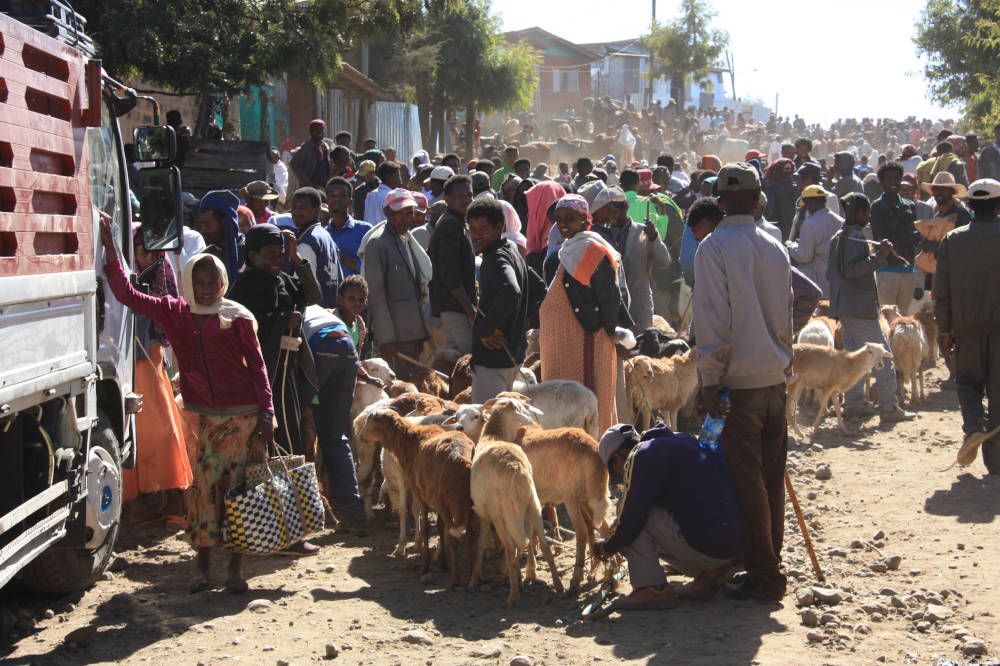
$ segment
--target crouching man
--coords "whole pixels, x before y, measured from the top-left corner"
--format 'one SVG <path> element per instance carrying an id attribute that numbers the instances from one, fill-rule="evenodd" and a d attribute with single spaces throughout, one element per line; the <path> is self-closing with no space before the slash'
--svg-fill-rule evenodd
<path id="1" fill-rule="evenodd" d="M 726 581 L 734 560 L 742 554 L 743 541 L 739 505 L 725 456 L 721 450 L 712 452 L 701 449 L 696 439 L 688 434 L 676 433 L 661 425 L 646 432 L 640 441 L 639 434 L 628 424 L 610 428 L 601 439 L 599 451 L 612 476 L 624 478 L 625 490 L 619 505 L 618 517 L 607 540 L 594 543 L 594 555 L 602 561 L 619 552 L 626 555 L 633 593 L 614 602 L 619 610 L 674 608 L 681 597 L 703 599 L 711 597 Z M 681 573 L 695 580 L 679 593 L 668 584 L 661 560 Z"/>

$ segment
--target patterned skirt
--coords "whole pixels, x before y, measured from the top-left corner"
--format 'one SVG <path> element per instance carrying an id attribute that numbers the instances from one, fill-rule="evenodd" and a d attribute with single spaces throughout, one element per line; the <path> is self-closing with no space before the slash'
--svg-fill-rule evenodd
<path id="1" fill-rule="evenodd" d="M 597 397 L 599 410 L 599 434 L 617 423 L 616 392 L 617 379 L 615 342 L 602 329 L 589 334 L 579 324 L 563 285 L 563 274 L 564 268 L 560 267 L 549 288 L 540 310 L 540 331 L 539 336 L 542 370 L 542 376 L 545 381 L 560 379 L 577 381 L 593 391 Z"/>
<path id="2" fill-rule="evenodd" d="M 196 548 L 217 546 L 221 545 L 221 532 L 224 516 L 224 501 L 226 493 L 235 485 L 242 482 L 250 451 L 250 439 L 258 423 L 259 415 L 255 412 L 231 416 L 212 416 L 185 410 L 184 415 L 194 445 L 191 460 L 193 483 L 187 494 L 187 515 L 189 526 L 184 537 Z"/>

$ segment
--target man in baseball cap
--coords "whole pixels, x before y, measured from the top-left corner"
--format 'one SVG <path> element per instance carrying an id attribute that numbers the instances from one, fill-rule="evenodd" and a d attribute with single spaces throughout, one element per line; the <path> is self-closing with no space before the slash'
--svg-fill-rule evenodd
<path id="1" fill-rule="evenodd" d="M 754 214 L 761 192 L 759 173 L 747 163 L 728 163 L 718 173 L 716 188 L 725 216 L 713 232 L 700 243 L 695 259 L 694 320 L 701 385 L 701 403 L 706 411 L 717 417 L 729 414 L 720 447 L 727 459 L 742 513 L 743 559 L 748 573 L 735 579 L 726 592 L 738 598 L 778 601 L 785 595 L 787 580 L 779 568 L 784 522 L 783 480 L 787 446 L 787 426 L 785 421 L 786 369 L 791 366 L 792 314 L 791 269 L 787 253 L 780 243 L 757 226 Z M 728 411 L 722 399 L 723 387 L 731 390 Z"/>
<path id="2" fill-rule="evenodd" d="M 248 208 L 253 212 L 255 219 L 255 224 L 262 224 L 267 223 L 269 219 L 274 213 L 270 210 L 269 205 L 279 198 L 279 194 L 266 181 L 256 180 L 247 184 L 239 194 L 246 202 Z"/>
<path id="3" fill-rule="evenodd" d="M 430 276 L 430 265 L 423 251 L 411 235 L 414 216 L 418 205 L 413 193 L 407 189 L 398 188 L 389 191 L 383 200 L 384 224 L 375 226 L 368 236 L 367 245 L 363 239 L 363 274 L 369 285 L 368 311 L 371 317 L 371 330 L 380 353 L 392 366 L 397 375 L 405 381 L 410 378 L 411 365 L 396 355 L 401 353 L 413 358 L 419 357 L 427 332 L 424 319 L 421 295 Z"/>
<path id="4" fill-rule="evenodd" d="M 996 270 L 997 258 L 1000 254 L 1000 181 L 980 178 L 968 187 L 967 202 L 974 216 L 970 224 L 955 229 L 944 237 L 937 251 L 937 269 L 934 286 L 935 314 L 941 337 L 940 342 L 942 354 L 955 358 L 957 391 L 963 422 L 963 431 L 968 442 L 970 436 L 1000 426 L 1000 408 L 993 410 L 992 397 L 1000 395 L 1000 324 L 995 314 L 1000 311 L 1000 271 Z M 983 462 L 991 475 L 1000 475 L 1000 436 L 982 443 Z M 987 399 L 988 411 L 984 412 L 983 397 Z"/>
<path id="5" fill-rule="evenodd" d="M 625 489 L 616 520 L 608 538 L 594 544 L 595 557 L 603 559 L 620 552 L 626 556 L 633 593 L 614 602 L 615 610 L 639 610 L 671 608 L 682 598 L 706 599 L 721 588 L 743 550 L 739 504 L 723 451 L 708 452 L 701 449 L 696 439 L 688 434 L 673 432 L 662 424 L 641 436 L 630 424 L 619 424 L 611 428 L 601 437 L 598 454 L 608 467 L 610 476 L 625 481 Z M 678 594 L 667 582 L 661 559 L 678 571 L 695 579 Z"/>
<path id="6" fill-rule="evenodd" d="M 443 195 L 444 184 L 450 178 L 455 175 L 454 171 L 449 167 L 445 166 L 438 166 L 433 168 L 427 181 L 427 187 L 429 194 L 429 203 L 432 204 L 441 199 Z"/>

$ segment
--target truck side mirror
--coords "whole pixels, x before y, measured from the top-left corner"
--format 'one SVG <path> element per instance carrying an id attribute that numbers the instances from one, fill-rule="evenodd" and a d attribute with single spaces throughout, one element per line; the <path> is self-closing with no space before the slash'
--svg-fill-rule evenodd
<path id="1" fill-rule="evenodd" d="M 141 227 L 143 234 L 143 245 L 147 251 L 172 250 L 182 247 L 183 213 L 180 171 L 174 165 L 141 169 L 138 173 L 138 196 L 140 203 Z"/>
<path id="2" fill-rule="evenodd" d="M 174 129 L 169 126 L 143 126 L 135 128 L 133 135 L 137 162 L 173 163 L 177 154 L 177 139 Z"/>

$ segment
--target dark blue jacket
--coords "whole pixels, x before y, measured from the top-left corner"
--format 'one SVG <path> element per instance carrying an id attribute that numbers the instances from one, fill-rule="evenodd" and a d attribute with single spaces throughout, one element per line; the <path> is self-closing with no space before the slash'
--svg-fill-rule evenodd
<path id="1" fill-rule="evenodd" d="M 662 507 L 671 514 L 689 545 L 702 554 L 721 559 L 739 557 L 743 550 L 740 509 L 724 453 L 720 448 L 714 452 L 703 450 L 694 437 L 684 433 L 674 433 L 662 425 L 648 431 L 630 454 L 625 467 L 626 488 L 619 516 L 604 547 L 609 554 L 619 552 L 632 543 L 642 530 L 652 507 Z"/>
<path id="2" fill-rule="evenodd" d="M 316 258 L 314 267 L 317 280 L 319 284 L 323 295 L 322 306 L 329 309 L 337 307 L 337 291 L 343 276 L 339 260 L 338 249 L 329 232 L 320 225 L 317 221 L 297 233 L 298 243 L 311 248 Z M 287 265 L 286 272 L 292 273 L 291 266 Z"/>

